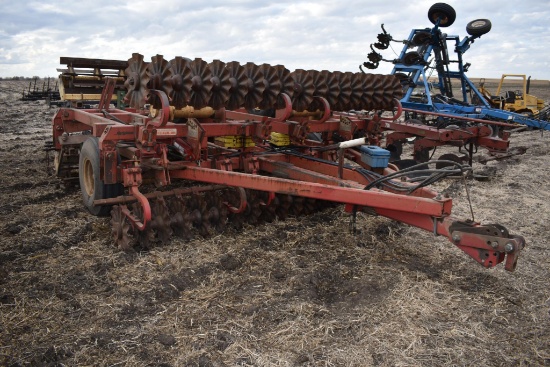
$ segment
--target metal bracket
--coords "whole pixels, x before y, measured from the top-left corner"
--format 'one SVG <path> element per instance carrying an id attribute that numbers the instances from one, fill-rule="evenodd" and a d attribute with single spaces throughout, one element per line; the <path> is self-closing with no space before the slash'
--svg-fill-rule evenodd
<path id="1" fill-rule="evenodd" d="M 133 227 L 137 228 L 140 231 L 145 230 L 149 221 L 151 220 L 151 208 L 148 199 L 139 191 L 139 187 L 142 183 L 141 167 L 131 167 L 122 169 L 122 179 L 125 187 L 129 187 L 129 192 L 139 203 L 141 205 L 143 218 L 138 218 L 130 212 L 128 208 L 122 208 L 122 212 L 128 219 Z"/>
<path id="2" fill-rule="evenodd" d="M 454 222 L 449 227 L 449 231 L 450 237 L 454 244 L 465 252 L 478 262 L 487 268 L 492 267 L 505 260 L 505 269 L 509 271 L 514 271 L 516 267 L 519 254 L 525 246 L 525 242 L 522 236 L 510 236 L 506 228 L 499 225 L 476 225 L 475 223 L 461 222 Z"/>

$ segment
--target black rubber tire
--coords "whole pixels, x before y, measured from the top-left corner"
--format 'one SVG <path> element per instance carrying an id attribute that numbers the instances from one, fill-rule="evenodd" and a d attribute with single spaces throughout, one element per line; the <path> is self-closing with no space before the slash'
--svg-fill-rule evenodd
<path id="1" fill-rule="evenodd" d="M 487 33 L 491 30 L 492 25 L 490 20 L 486 19 L 477 19 L 472 21 L 467 24 L 466 29 L 467 33 L 472 36 L 477 37 L 481 36 Z"/>
<path id="2" fill-rule="evenodd" d="M 447 27 L 451 26 L 454 22 L 456 18 L 456 12 L 453 7 L 445 3 L 436 3 L 431 6 L 428 12 L 428 17 L 431 22 L 435 25 L 440 19 L 439 27 Z"/>
<path id="3" fill-rule="evenodd" d="M 97 206 L 93 205 L 94 200 L 105 199 L 119 196 L 123 194 L 125 188 L 120 184 L 104 184 L 100 177 L 100 162 L 98 138 L 94 137 L 89 137 L 82 145 L 79 158 L 79 179 L 83 202 L 90 213 L 96 216 L 107 216 L 110 212 L 112 206 Z"/>

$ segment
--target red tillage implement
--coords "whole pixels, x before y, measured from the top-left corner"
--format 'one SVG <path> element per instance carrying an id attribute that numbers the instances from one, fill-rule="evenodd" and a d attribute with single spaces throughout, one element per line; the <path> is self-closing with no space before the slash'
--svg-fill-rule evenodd
<path id="1" fill-rule="evenodd" d="M 309 86 L 319 72 L 295 71 L 288 82 L 284 68 L 258 67 L 250 63 L 243 69 L 238 63 L 205 65 L 201 60 L 176 59 L 167 64 L 158 54 L 148 66 L 142 66 L 142 58 L 135 54 L 126 70 L 127 98 L 131 107 L 124 110 L 109 107 L 116 81 L 107 77 L 98 107 L 93 109 L 61 108 L 53 119 L 53 138 L 57 175 L 65 179 L 79 178 L 84 203 L 91 213 L 99 215 L 111 214 L 113 240 L 122 250 L 131 248 L 130 233 L 145 247 L 155 238 L 164 243 L 174 234 L 186 237 L 194 227 L 203 235 L 222 230 L 227 223 L 254 223 L 310 213 L 330 203 L 342 203 L 351 214 L 360 211 L 380 215 L 421 228 L 447 238 L 485 267 L 492 267 L 504 260 L 506 270 L 514 270 L 525 239 L 508 233 L 503 226 L 495 224 L 483 225 L 469 220 L 463 221 L 451 217 L 452 200 L 430 189 L 429 184 L 446 176 L 463 174 L 471 168 L 446 160 L 444 168 L 416 170 L 399 170 L 391 163 L 380 165 L 381 156 L 375 158 L 377 168 L 368 167 L 361 155 L 378 149 L 359 149 L 361 145 L 378 145 L 383 129 L 408 133 L 422 128 L 425 137 L 437 141 L 491 139 L 489 131 L 483 127 L 473 127 L 465 131 L 447 130 L 398 122 L 401 110 L 398 100 L 402 88 L 393 76 L 325 73 L 325 90 Z M 359 110 L 392 111 L 387 118 L 381 113 L 348 113 L 332 111 L 330 99 L 339 111 Z M 346 94 L 347 87 L 360 83 L 361 87 Z M 142 108 L 146 100 L 152 105 L 148 111 Z"/>

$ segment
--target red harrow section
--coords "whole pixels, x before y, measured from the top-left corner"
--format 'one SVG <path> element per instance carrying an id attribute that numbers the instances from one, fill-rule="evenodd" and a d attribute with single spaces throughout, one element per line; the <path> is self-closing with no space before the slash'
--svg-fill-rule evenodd
<path id="1" fill-rule="evenodd" d="M 512 234 L 499 224 L 482 225 L 471 220 L 458 220 L 451 216 L 452 200 L 430 189 L 429 184 L 448 176 L 463 175 L 472 169 L 451 160 L 437 161 L 401 170 L 388 161 L 390 153 L 378 146 L 421 135 L 432 144 L 462 142 L 505 150 L 508 142 L 492 136 L 490 129 L 482 125 L 465 129 L 440 129 L 401 120 L 401 83 L 393 76 L 306 70 L 290 71 L 282 66 L 213 62 L 177 57 L 170 61 L 157 54 L 147 63 L 140 54 L 133 54 L 125 71 L 126 99 L 129 109 L 112 109 L 110 105 L 116 81 L 107 77 L 98 107 L 91 109 L 61 108 L 52 121 L 56 174 L 66 180 L 79 180 L 85 206 L 94 215 L 111 215 L 112 237 L 118 247 L 127 251 L 135 244 L 148 248 L 154 242 L 166 243 L 173 234 L 187 239 L 195 233 L 205 236 L 224 229 L 228 224 L 239 226 L 246 222 L 252 224 L 311 213 L 329 205 L 343 204 L 353 220 L 358 211 L 384 216 L 444 236 L 486 268 L 504 262 L 507 270 L 514 270 L 525 239 Z"/>

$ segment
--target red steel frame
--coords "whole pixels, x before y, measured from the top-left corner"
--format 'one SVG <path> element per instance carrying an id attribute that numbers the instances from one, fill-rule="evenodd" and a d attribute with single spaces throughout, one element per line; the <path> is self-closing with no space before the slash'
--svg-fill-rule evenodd
<path id="1" fill-rule="evenodd" d="M 486 148 L 493 153 L 506 153 L 509 147 L 509 132 L 502 132 L 501 137 L 495 136 L 490 125 L 502 127 L 515 127 L 515 125 L 499 122 L 495 122 L 423 111 L 416 111 L 408 109 L 402 109 L 398 101 L 396 101 L 397 112 L 391 117 L 382 117 L 376 114 L 368 117 L 361 114 L 335 113 L 340 120 L 340 135 L 346 138 L 351 138 L 355 132 L 363 130 L 367 133 L 371 144 L 380 145 L 384 139 L 386 147 L 399 142 L 403 142 L 409 138 L 414 138 L 414 150 L 415 154 L 425 149 L 446 145 L 451 145 L 461 147 L 469 144 Z M 441 117 L 478 123 L 478 125 L 458 129 L 452 128 L 441 128 L 420 124 L 416 120 L 400 121 L 401 112 L 405 110 L 421 114 L 434 115 Z"/>
<path id="2" fill-rule="evenodd" d="M 367 119 L 341 114 L 332 114 L 327 102 L 321 98 L 322 111 L 302 116 L 293 116 L 291 104 L 276 112 L 276 117 L 259 116 L 242 111 L 217 111 L 214 117 L 199 119 L 189 118 L 187 124 L 178 124 L 168 121 L 170 111 L 166 94 L 152 90 L 162 100 L 162 107 L 155 118 L 148 117 L 143 111 L 108 109 L 108 104 L 101 102 L 99 108 L 84 110 L 61 108 L 52 121 L 55 150 L 61 151 L 64 147 L 81 144 L 89 135 L 79 134 L 86 131 L 99 139 L 101 179 L 105 184 L 122 183 L 142 207 L 142 218 L 137 218 L 126 208 L 124 213 L 132 225 L 139 230 L 145 229 L 151 219 L 150 196 L 143 194 L 138 190 L 145 178 L 153 179 L 157 186 L 167 185 L 176 179 L 251 189 L 332 201 L 346 204 L 347 210 L 365 210 L 444 236 L 485 267 L 491 267 L 504 261 L 506 270 L 514 271 L 520 251 L 524 248 L 524 239 L 519 236 L 504 235 L 500 226 L 484 226 L 474 222 L 457 220 L 451 216 L 452 200 L 428 188 L 419 188 L 410 194 L 363 188 L 371 182 L 352 168 L 339 166 L 330 161 L 312 160 L 303 157 L 281 153 L 266 153 L 262 143 L 272 131 L 287 134 L 296 142 L 309 143 L 313 146 L 323 144 L 304 141 L 308 132 L 322 132 L 330 139 L 335 132 L 346 138 L 351 138 L 356 129 L 372 132 L 381 129 L 390 129 L 404 136 L 414 133 L 438 143 L 461 139 L 464 132 L 439 130 L 430 127 L 396 122 L 397 118 L 386 119 L 378 117 Z M 208 147 L 215 136 L 237 135 L 251 137 L 259 144 L 255 147 L 241 148 L 238 154 L 209 156 Z M 190 159 L 182 161 L 168 161 L 167 146 L 177 142 L 186 144 Z M 329 148 L 314 150 L 304 147 L 303 151 L 314 157 L 335 157 L 334 150 Z M 479 139 L 486 139 L 488 130 L 483 127 L 474 127 L 468 132 Z M 97 200 L 96 205 L 113 204 L 127 202 L 127 196 L 113 199 Z M 106 86 L 102 100 L 108 101 L 110 91 Z M 349 150 L 348 158 L 357 159 L 359 155 Z M 391 168 L 387 168 L 378 172 L 392 173 Z M 359 158 L 356 163 L 368 168 Z"/>

